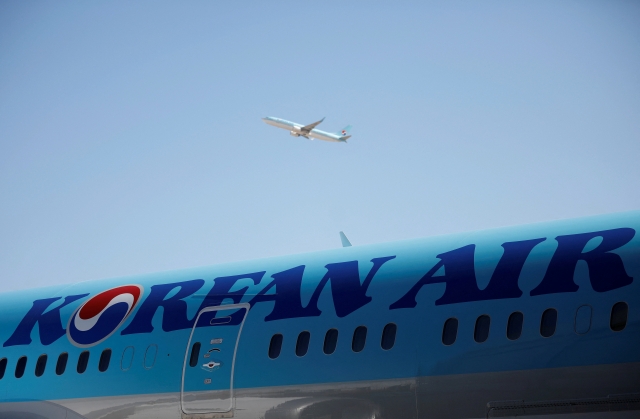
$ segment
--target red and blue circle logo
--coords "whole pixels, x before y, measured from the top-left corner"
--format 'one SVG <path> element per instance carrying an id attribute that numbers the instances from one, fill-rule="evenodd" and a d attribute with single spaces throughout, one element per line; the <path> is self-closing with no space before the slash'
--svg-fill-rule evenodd
<path id="1" fill-rule="evenodd" d="M 67 335 L 70 342 L 79 347 L 90 347 L 102 342 L 112 335 L 123 323 L 132 312 L 143 293 L 143 287 L 139 285 L 126 285 L 113 288 L 102 292 L 91 298 L 75 311 L 71 317 L 67 329 Z"/>

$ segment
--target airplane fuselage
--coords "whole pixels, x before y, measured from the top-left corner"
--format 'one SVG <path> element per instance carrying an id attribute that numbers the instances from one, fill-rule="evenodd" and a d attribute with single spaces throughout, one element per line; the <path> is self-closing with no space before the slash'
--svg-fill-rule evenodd
<path id="1" fill-rule="evenodd" d="M 294 136 L 302 136 L 332 142 L 347 142 L 339 135 L 330 133 L 316 129 L 312 129 L 307 133 L 300 130 L 305 126 L 293 122 L 273 117 L 266 117 L 262 121 L 270 125 L 290 131 L 290 134 Z"/>
<path id="2" fill-rule="evenodd" d="M 630 418 L 640 412 L 640 213 L 626 213 L 374 245 L 348 247 L 320 252 L 0 294 L 0 416 L 15 412 L 46 417 L 89 418 L 319 418 L 436 418 L 535 417 L 564 418 L 580 411 L 593 417 Z"/>

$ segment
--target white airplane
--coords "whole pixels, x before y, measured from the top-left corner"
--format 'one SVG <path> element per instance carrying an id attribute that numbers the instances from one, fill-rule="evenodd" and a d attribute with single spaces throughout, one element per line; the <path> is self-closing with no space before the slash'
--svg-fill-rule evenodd
<path id="1" fill-rule="evenodd" d="M 333 142 L 346 142 L 351 136 L 349 133 L 351 127 L 350 125 L 346 127 L 338 133 L 330 133 L 315 129 L 316 126 L 323 122 L 324 118 L 311 124 L 306 125 L 302 125 L 278 118 L 272 117 L 266 117 L 262 119 L 267 124 L 284 129 L 289 130 L 291 135 L 297 137 L 301 136 L 310 139 L 316 139 Z"/>

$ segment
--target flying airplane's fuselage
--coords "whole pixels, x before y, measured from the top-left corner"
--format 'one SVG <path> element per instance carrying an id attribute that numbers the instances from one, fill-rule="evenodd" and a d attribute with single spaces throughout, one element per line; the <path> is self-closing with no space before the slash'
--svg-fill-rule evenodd
<path id="1" fill-rule="evenodd" d="M 314 128 L 308 131 L 302 129 L 306 126 L 289 121 L 273 117 L 265 117 L 262 121 L 270 125 L 290 131 L 290 134 L 294 136 L 300 136 L 333 142 L 345 142 L 349 137 L 346 133 L 336 134 L 323 131 Z"/>
<path id="2" fill-rule="evenodd" d="M 0 294 L 0 417 L 123 418 L 374 418 L 438 418 L 533 417 L 563 418 L 574 413 L 589 414 L 583 417 L 635 417 L 640 411 L 640 240 L 640 212 L 619 214 L 383 244 L 351 247 L 320 252 Z"/>

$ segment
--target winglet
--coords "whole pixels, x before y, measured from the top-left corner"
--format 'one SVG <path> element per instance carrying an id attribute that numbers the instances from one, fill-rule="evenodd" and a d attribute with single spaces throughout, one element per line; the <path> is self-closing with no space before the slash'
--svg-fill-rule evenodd
<path id="1" fill-rule="evenodd" d="M 339 233 L 343 247 L 351 247 L 352 245 L 342 230 Z"/>

